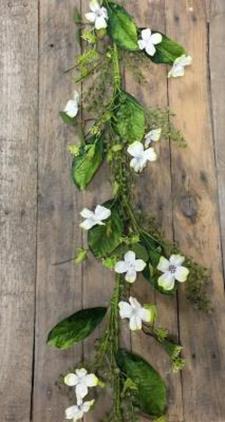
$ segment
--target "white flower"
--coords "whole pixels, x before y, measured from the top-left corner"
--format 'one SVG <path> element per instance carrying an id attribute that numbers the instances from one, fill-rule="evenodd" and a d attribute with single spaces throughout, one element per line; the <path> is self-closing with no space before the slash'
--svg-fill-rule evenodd
<path id="1" fill-rule="evenodd" d="M 88 401 L 86 402 L 82 402 L 81 400 L 79 401 L 78 401 L 77 405 L 72 406 L 66 409 L 65 414 L 65 418 L 73 421 L 74 422 L 83 418 L 84 414 L 88 412 L 92 406 L 94 404 L 95 400 Z"/>
<path id="2" fill-rule="evenodd" d="M 179 255 L 172 255 L 168 260 L 164 257 L 162 256 L 157 267 L 158 270 L 164 273 L 164 274 L 159 277 L 158 281 L 158 285 L 162 287 L 163 287 L 164 290 L 171 290 L 173 289 L 175 284 L 175 280 L 176 280 L 180 282 L 185 282 L 187 279 L 189 272 L 189 271 L 186 267 L 182 266 L 183 263 L 185 259 L 183 256 Z"/>
<path id="3" fill-rule="evenodd" d="M 156 52 L 156 50 L 155 45 L 156 45 L 162 42 L 162 36 L 160 33 L 156 33 L 152 34 L 151 30 L 148 28 L 141 31 L 141 35 L 142 39 L 138 41 L 139 48 L 142 50 L 145 50 L 148 55 L 153 56 Z"/>
<path id="4" fill-rule="evenodd" d="M 147 133 L 145 137 L 145 147 L 147 148 L 152 142 L 156 142 L 159 141 L 159 140 L 161 136 L 162 129 L 160 128 L 156 129 L 154 129 Z"/>
<path id="5" fill-rule="evenodd" d="M 139 259 L 136 259 L 136 256 L 134 252 L 130 250 L 124 256 L 124 261 L 120 261 L 116 263 L 115 267 L 115 271 L 118 273 L 123 274 L 121 273 L 126 273 L 125 278 L 126 281 L 130 283 L 134 283 L 136 279 L 137 275 L 137 272 L 141 272 L 145 268 L 146 264 L 143 260 Z"/>
<path id="6" fill-rule="evenodd" d="M 104 28 L 108 27 L 107 26 L 108 15 L 107 10 L 105 7 L 101 7 L 98 2 L 97 0 L 92 0 L 89 5 L 91 10 L 91 12 L 85 14 L 86 19 L 91 22 L 94 23 L 95 23 L 95 28 L 98 30 Z"/>
<path id="7" fill-rule="evenodd" d="M 88 374 L 87 370 L 83 368 L 81 369 L 76 369 L 75 374 L 73 373 L 69 373 L 66 377 L 65 375 L 64 382 L 65 384 L 71 387 L 75 387 L 75 391 L 76 393 L 77 399 L 83 399 L 88 393 L 88 388 L 97 386 L 98 382 L 98 378 L 93 374 Z"/>
<path id="8" fill-rule="evenodd" d="M 173 64 L 173 66 L 169 73 L 168 74 L 168 78 L 173 77 L 175 78 L 180 77 L 184 75 L 184 68 L 192 64 L 192 57 L 184 54 L 176 59 Z"/>
<path id="9" fill-rule="evenodd" d="M 136 172 L 141 172 L 145 167 L 148 161 L 154 161 L 158 158 L 154 150 L 155 149 L 151 147 L 145 150 L 143 144 L 140 142 L 136 141 L 130 145 L 127 150 L 127 151 L 133 158 L 130 163 L 130 167 L 132 167 L 135 171 Z"/>
<path id="10" fill-rule="evenodd" d="M 64 112 L 71 118 L 75 118 L 78 113 L 79 108 L 80 94 L 76 91 L 74 91 L 74 97 L 73 99 L 68 101 L 64 110 Z"/>
<path id="11" fill-rule="evenodd" d="M 142 322 L 151 322 L 152 318 L 151 311 L 141 306 L 140 304 L 134 297 L 130 297 L 129 300 L 130 304 L 124 301 L 119 302 L 120 316 L 123 319 L 129 319 L 129 326 L 132 331 L 139 330 L 143 329 L 142 328 Z"/>
<path id="12" fill-rule="evenodd" d="M 103 220 L 104 220 L 108 219 L 111 215 L 111 211 L 103 206 L 99 205 L 97 205 L 94 212 L 86 208 L 83 209 L 80 214 L 85 219 L 80 225 L 80 227 L 86 230 L 90 230 L 93 226 L 98 225 L 104 225 Z"/>

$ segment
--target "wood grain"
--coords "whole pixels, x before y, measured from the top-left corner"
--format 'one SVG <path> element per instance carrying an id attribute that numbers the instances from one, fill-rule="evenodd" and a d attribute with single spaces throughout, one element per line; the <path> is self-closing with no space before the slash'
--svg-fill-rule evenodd
<path id="1" fill-rule="evenodd" d="M 170 173 L 170 148 L 168 140 L 162 140 L 157 147 L 158 161 L 149 165 L 144 174 L 137 178 L 137 193 L 138 203 L 141 209 L 153 216 L 157 216 L 157 220 L 168 239 L 173 239 L 172 226 L 171 174 Z M 136 332 L 132 337 L 133 338 L 132 345 L 133 350 L 146 358 L 161 374 L 165 379 L 169 393 L 168 397 L 169 405 L 168 417 L 171 422 L 179 421 L 183 421 L 182 390 L 181 379 L 179 374 L 175 375 L 171 374 L 170 364 L 167 356 L 160 346 L 144 335 Z M 136 96 L 146 107 L 159 107 L 164 108 L 168 106 L 167 89 L 167 70 L 165 66 L 156 66 L 149 59 L 149 67 L 144 74 L 148 82 L 146 86 L 135 84 L 135 81 L 128 74 L 126 77 L 126 86 L 127 90 Z M 178 339 L 179 335 L 178 328 L 176 299 L 165 297 L 154 292 L 149 284 L 144 280 L 136 282 L 132 290 L 133 294 L 140 299 L 140 302 L 149 303 L 155 302 L 158 308 L 159 318 L 158 324 L 168 329 L 170 333 Z M 152 1 L 150 8 L 148 0 L 143 2 L 138 7 L 137 2 L 131 1 L 129 4 L 129 9 L 132 15 L 137 19 L 140 27 L 149 27 L 153 29 L 157 29 L 165 33 L 165 4 L 164 0 Z M 149 75 L 151 75 L 151 81 L 149 81 Z"/>
<path id="2" fill-rule="evenodd" d="M 223 254 L 223 263 L 225 266 L 225 215 L 224 211 L 225 205 L 225 146 L 224 142 L 225 124 L 224 113 L 225 115 L 224 99 L 221 94 L 225 89 L 225 75 L 224 71 L 225 61 L 225 56 L 223 48 L 223 42 L 225 38 L 225 27 L 224 23 L 225 19 L 225 3 L 221 0 L 215 0 L 211 2 L 209 34 L 209 72 L 211 87 L 211 106 L 213 129 L 216 164 L 218 184 L 218 193 L 220 209 L 221 234 L 221 238 Z"/>
<path id="3" fill-rule="evenodd" d="M 68 397 L 68 388 L 55 385 L 59 376 L 66 373 L 71 366 L 80 361 L 81 355 L 81 350 L 79 346 L 67 351 L 63 351 L 49 348 L 46 344 L 47 335 L 51 328 L 62 319 L 70 315 L 82 307 L 82 270 L 72 262 L 59 265 L 53 265 L 74 256 L 76 246 L 80 246 L 81 236 L 79 226 L 79 211 L 78 194 L 70 178 L 70 170 L 71 162 L 67 149 L 67 145 L 77 140 L 73 129 L 66 127 L 59 117 L 59 110 L 63 109 L 67 100 L 72 97 L 74 88 L 71 73 L 65 74 L 65 70 L 71 67 L 74 61 L 74 55 L 79 53 L 79 45 L 76 41 L 75 34 L 75 28 L 72 18 L 74 6 L 79 5 L 78 1 L 71 0 L 66 2 L 42 0 L 40 4 L 39 77 L 39 118 L 38 179 L 38 234 L 36 314 L 35 369 L 34 379 L 33 422 L 63 421 L 64 417 L 64 409 L 73 404 Z"/>
<path id="4" fill-rule="evenodd" d="M 223 388 L 225 375 L 224 364 L 225 360 L 223 343 L 224 337 L 225 322 L 223 318 L 224 312 L 224 294 L 218 216 L 214 154 L 208 92 L 209 84 L 208 76 L 207 13 L 205 2 L 200 0 L 192 2 L 169 0 L 166 5 L 167 34 L 183 43 L 193 57 L 193 66 L 187 70 L 185 77 L 177 81 L 173 80 L 169 82 L 169 99 L 171 108 L 177 113 L 177 123 L 184 133 L 188 141 L 189 146 L 186 151 L 172 150 L 173 201 L 174 213 L 173 217 L 175 233 L 175 238 L 180 244 L 186 253 L 192 255 L 202 263 L 212 269 L 212 276 L 210 294 L 215 309 L 213 315 L 207 316 L 193 310 L 186 301 L 182 293 L 179 294 L 180 320 L 180 330 L 182 342 L 185 347 L 185 354 L 187 361 L 187 366 L 183 373 L 184 420 L 198 422 L 203 420 L 219 422 L 224 421 L 225 410 L 223 398 L 221 392 Z"/>
<path id="5" fill-rule="evenodd" d="M 0 82 L 1 90 L 0 113 L 0 233 L 1 239 L 0 262 L 1 285 L 0 306 L 0 356 L 1 360 L 0 413 L 2 422 L 57 422 L 63 420 L 65 408 L 73 403 L 73 395 L 68 398 L 68 389 L 56 383 L 58 376 L 83 359 L 90 356 L 96 337 L 105 327 L 101 328 L 82 345 L 65 352 L 50 349 L 46 345 L 47 333 L 57 322 L 80 308 L 108 304 L 115 277 L 92 258 L 81 266 L 76 266 L 71 262 L 55 265 L 73 256 L 76 247 L 86 244 L 86 234 L 81 232 L 79 212 L 85 206 L 92 208 L 112 195 L 107 173 L 108 169 L 105 165 L 85 193 L 78 193 L 69 178 L 71 161 L 66 149 L 68 144 L 77 142 L 78 136 L 61 122 L 58 113 L 73 93 L 72 73 L 64 73 L 72 64 L 80 49 L 72 17 L 75 5 L 84 14 L 89 7 L 89 0 L 29 0 L 0 1 Z M 150 165 L 143 176 L 138 177 L 137 192 L 137 206 L 156 214 L 168 238 L 177 240 L 185 251 L 213 270 L 210 291 L 215 313 L 208 316 L 194 310 L 186 300 L 182 288 L 179 292 L 178 302 L 155 294 L 144 280 L 138 280 L 131 292 L 143 303 L 154 301 L 158 306 L 161 324 L 182 340 L 187 364 L 181 378 L 177 375 L 171 376 L 167 357 L 158 347 L 142 334 L 132 335 L 132 349 L 152 363 L 166 379 L 169 390 L 168 422 L 225 422 L 225 403 L 223 396 L 225 377 L 225 339 L 223 270 L 225 265 L 225 220 L 224 216 L 225 196 L 224 100 L 225 80 L 224 28 L 225 6 L 223 0 L 131 0 L 125 4 L 139 24 L 161 30 L 185 45 L 193 57 L 193 66 L 187 70 L 184 78 L 167 82 L 165 67 L 150 64 L 146 76 L 149 82 L 140 88 L 129 73 L 125 73 L 126 89 L 147 105 L 163 107 L 169 105 L 177 115 L 176 122 L 186 136 L 189 146 L 183 151 L 162 141 L 158 147 L 159 160 Z M 85 422 L 98 422 L 110 403 L 104 397 L 97 405 L 96 410 L 85 418 Z M 123 340 L 129 348 L 129 333 L 124 323 Z"/>
<path id="6" fill-rule="evenodd" d="M 28 422 L 30 417 L 32 381 L 34 310 L 36 263 L 36 213 L 37 191 L 37 142 L 38 66 L 38 21 L 37 0 L 32 0 L 28 3 L 20 1 L 12 2 L 0 2 L 0 84 L 1 90 L 0 113 L 0 237 L 1 241 L 0 258 L 0 273 L 1 283 L 0 306 L 0 352 L 1 364 L 0 387 L 0 412 L 2 421 Z"/>

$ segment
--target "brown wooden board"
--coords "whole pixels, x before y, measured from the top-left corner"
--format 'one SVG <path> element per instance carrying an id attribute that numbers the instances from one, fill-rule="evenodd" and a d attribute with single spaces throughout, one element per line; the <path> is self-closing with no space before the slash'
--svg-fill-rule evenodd
<path id="1" fill-rule="evenodd" d="M 58 264 L 72 257 L 77 246 L 86 245 L 86 234 L 81 232 L 79 211 L 85 206 L 93 207 L 111 196 L 107 165 L 103 167 L 86 192 L 79 193 L 70 180 L 71 161 L 66 146 L 79 140 L 74 130 L 64 125 L 58 114 L 73 93 L 72 72 L 64 73 L 74 62 L 74 56 L 81 52 L 73 19 L 74 6 L 84 14 L 88 9 L 89 1 L 27 0 L 0 1 L 0 85 L 1 89 L 0 112 L 0 272 L 1 284 L 0 307 L 0 357 L 1 361 L 0 420 L 4 422 L 57 422 L 63 420 L 65 408 L 73 403 L 73 394 L 69 399 L 68 389 L 57 383 L 58 377 L 82 359 L 90 356 L 96 337 L 105 327 L 100 328 L 81 346 L 76 346 L 68 351 L 57 351 L 46 346 L 47 333 L 58 321 L 81 308 L 97 305 L 106 305 L 111 294 L 114 278 L 111 272 L 102 268 L 92 257 L 81 266 L 75 266 L 73 262 Z M 131 291 L 142 303 L 155 302 L 158 306 L 160 323 L 181 340 L 187 364 L 181 375 L 171 375 L 167 356 L 149 339 L 138 333 L 132 334 L 132 349 L 153 364 L 165 378 L 169 389 L 169 422 L 225 422 L 224 386 L 225 382 L 225 342 L 223 261 L 225 246 L 224 191 L 225 181 L 224 116 L 225 61 L 224 46 L 225 8 L 223 0 L 133 0 L 123 2 L 139 24 L 160 30 L 183 44 L 193 57 L 193 65 L 181 79 L 167 81 L 167 68 L 150 63 L 146 75 L 149 82 L 140 88 L 129 72 L 125 73 L 126 89 L 146 105 L 163 107 L 169 105 L 176 114 L 176 124 L 183 131 L 188 142 L 188 148 L 183 150 L 162 140 L 157 147 L 158 161 L 149 165 L 144 174 L 137 178 L 137 205 L 157 216 L 168 238 L 177 240 L 184 251 L 212 269 L 212 283 L 210 289 L 214 312 L 208 316 L 194 310 L 187 301 L 182 287 L 177 299 L 171 300 L 154 293 L 144 280 L 139 280 Z M 107 400 L 102 399 L 94 412 L 85 418 L 86 422 L 99 421 L 108 405 Z M 125 321 L 122 335 L 124 343 L 129 347 L 130 338 Z"/>
<path id="2" fill-rule="evenodd" d="M 79 53 L 79 46 L 75 34 L 75 27 L 73 21 L 73 9 L 80 3 L 70 0 L 65 2 L 42 0 L 40 4 L 39 53 L 39 135 L 38 158 L 38 203 L 37 284 L 36 304 L 35 359 L 33 408 L 33 422 L 41 421 L 50 422 L 64 419 L 64 409 L 69 406 L 71 402 L 68 397 L 68 389 L 56 385 L 59 375 L 63 374 L 81 358 L 79 345 L 67 351 L 63 351 L 49 348 L 46 344 L 47 335 L 50 329 L 58 322 L 81 308 L 82 300 L 82 270 L 72 262 L 55 265 L 74 256 L 76 246 L 80 245 L 81 235 L 79 227 L 79 212 L 80 206 L 78 193 L 73 184 L 70 177 L 71 160 L 67 151 L 67 145 L 75 142 L 74 130 L 64 124 L 59 116 L 59 111 L 63 109 L 67 101 L 72 98 L 74 87 L 71 73 L 63 73 L 74 64 L 74 56 Z"/>
<path id="3" fill-rule="evenodd" d="M 137 203 L 144 212 L 156 217 L 167 237 L 171 240 L 173 239 L 172 225 L 172 211 L 170 153 L 170 146 L 168 140 L 163 139 L 156 147 L 158 155 L 158 160 L 154 163 L 151 162 L 143 174 L 137 177 Z M 168 416 L 170 421 L 182 421 L 183 415 L 181 379 L 180 374 L 172 375 L 168 357 L 158 344 L 141 333 L 136 333 L 132 335 L 132 346 L 133 350 L 146 358 L 160 373 L 164 377 L 169 390 L 168 400 L 169 406 Z M 145 73 L 147 83 L 144 85 L 137 84 L 130 74 L 126 74 L 126 89 L 133 94 L 147 107 L 159 107 L 164 108 L 168 107 L 167 86 L 167 68 L 161 64 L 161 66 L 153 64 L 149 58 L 149 65 Z M 144 280 L 139 280 L 132 289 L 132 293 L 144 303 L 150 303 L 155 302 L 158 309 L 159 319 L 158 324 L 163 327 L 167 328 L 172 335 L 178 340 L 179 336 L 177 314 L 177 304 L 176 299 L 157 294 L 153 291 L 151 286 Z M 165 33 L 165 4 L 164 0 L 153 0 L 150 5 L 148 1 L 142 1 L 138 6 L 136 1 L 131 1 L 128 8 L 130 12 L 137 20 L 140 27 L 149 27 L 152 29 L 157 29 Z"/>
<path id="4" fill-rule="evenodd" d="M 32 380 L 33 345 L 35 294 L 36 258 L 37 151 L 38 103 L 38 17 L 37 0 L 30 0 L 29 2 L 13 1 L 0 1 L 0 90 L 1 94 L 0 105 L 0 262 L 0 357 L 1 364 L 0 377 L 0 420 L 5 421 L 26 422 L 30 421 Z"/>
<path id="5" fill-rule="evenodd" d="M 196 422 L 205 420 L 210 421 L 223 421 L 225 417 L 224 399 L 221 394 L 224 388 L 225 360 L 223 343 L 225 331 L 224 310 L 224 288 L 223 284 L 217 197 L 216 173 L 210 111 L 208 53 L 209 53 L 208 40 L 207 10 L 205 1 L 182 1 L 168 0 L 166 6 L 166 18 L 168 34 L 183 43 L 193 57 L 193 65 L 184 78 L 178 81 L 173 80 L 169 82 L 169 100 L 171 108 L 177 113 L 177 123 L 184 133 L 188 141 L 188 149 L 184 151 L 172 150 L 173 215 L 175 238 L 182 246 L 185 252 L 192 255 L 202 263 L 212 269 L 212 275 L 210 293 L 215 312 L 210 317 L 194 311 L 186 301 L 181 291 L 179 295 L 180 321 L 180 333 L 182 342 L 185 346 L 185 354 L 187 361 L 187 365 L 182 375 L 183 382 L 184 420 Z"/>

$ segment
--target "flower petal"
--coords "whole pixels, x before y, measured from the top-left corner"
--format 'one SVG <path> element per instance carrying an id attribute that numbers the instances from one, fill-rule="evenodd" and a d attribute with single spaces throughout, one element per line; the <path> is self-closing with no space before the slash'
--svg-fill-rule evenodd
<path id="1" fill-rule="evenodd" d="M 156 129 L 154 129 L 150 131 L 150 132 L 146 134 L 145 138 L 147 139 L 151 139 L 149 140 L 155 142 L 159 141 L 159 140 L 161 136 L 162 129 L 160 128 Z"/>
<path id="2" fill-rule="evenodd" d="M 144 148 L 143 144 L 140 142 L 136 141 L 130 145 L 127 150 L 127 151 L 131 156 L 136 157 L 141 156 L 143 154 Z"/>
<path id="3" fill-rule="evenodd" d="M 147 28 L 141 31 L 141 33 L 142 39 L 148 41 L 151 36 L 151 29 L 149 28 Z"/>
<path id="4" fill-rule="evenodd" d="M 162 287 L 163 287 L 164 290 L 168 290 L 168 291 L 173 289 L 175 284 L 175 277 L 169 272 L 166 273 L 162 275 L 158 278 L 158 285 Z"/>
<path id="5" fill-rule="evenodd" d="M 136 173 L 141 172 L 145 166 L 146 162 L 145 159 L 143 162 L 143 159 L 137 158 L 133 158 L 130 162 L 130 167 L 133 168 Z"/>
<path id="6" fill-rule="evenodd" d="M 129 301 L 133 309 L 141 309 L 142 307 L 140 303 L 139 303 L 137 299 L 131 296 L 129 299 Z"/>
<path id="7" fill-rule="evenodd" d="M 146 263 L 141 259 L 137 259 L 135 262 L 135 270 L 139 272 L 142 271 L 144 271 L 142 270 L 146 267 Z"/>
<path id="8" fill-rule="evenodd" d="M 192 57 L 190 55 L 186 56 L 187 55 L 183 55 L 179 57 L 175 60 L 175 62 L 173 63 L 178 64 L 184 67 L 184 66 L 188 66 L 192 64 Z"/>
<path id="9" fill-rule="evenodd" d="M 89 12 L 85 14 L 85 18 L 90 22 L 94 23 L 96 19 L 96 14 L 92 12 Z"/>
<path id="10" fill-rule="evenodd" d="M 184 76 L 184 68 L 183 66 L 176 64 L 178 65 L 173 65 L 173 66 L 169 73 L 168 74 L 168 78 L 173 77 L 175 78 Z"/>
<path id="11" fill-rule="evenodd" d="M 85 230 L 89 230 L 97 224 L 97 222 L 93 219 L 87 219 L 83 221 L 80 225 L 81 228 Z"/>
<path id="12" fill-rule="evenodd" d="M 77 102 L 73 100 L 69 100 L 66 105 L 64 109 L 64 111 L 70 118 L 74 118 L 78 113 L 78 106 Z"/>
<path id="13" fill-rule="evenodd" d="M 87 370 L 84 368 L 79 368 L 81 369 L 76 369 L 76 373 L 79 378 L 83 377 L 87 375 Z"/>
<path id="14" fill-rule="evenodd" d="M 142 307 L 138 312 L 138 314 L 142 320 L 142 321 L 146 322 L 150 322 L 151 320 L 152 314 L 151 316 L 151 311 Z"/>
<path id="15" fill-rule="evenodd" d="M 83 399 L 88 393 L 88 388 L 85 384 L 85 383 L 80 382 L 82 383 L 77 384 L 77 387 L 76 385 L 75 390 L 77 398 L 79 398 Z"/>
<path id="16" fill-rule="evenodd" d="M 85 413 L 87 413 L 93 405 L 95 401 L 96 400 L 90 400 L 92 401 L 87 401 L 82 404 L 81 407 L 82 411 Z"/>
<path id="17" fill-rule="evenodd" d="M 72 419 L 76 417 L 77 417 L 79 410 L 78 406 L 74 405 L 76 406 L 72 406 L 66 409 L 65 412 L 65 418 L 68 419 Z"/>
<path id="18" fill-rule="evenodd" d="M 120 261 L 118 262 L 117 262 L 114 269 L 115 269 L 115 272 L 121 274 L 127 272 L 128 268 L 127 263 L 126 265 L 125 261 Z"/>
<path id="19" fill-rule="evenodd" d="M 143 329 L 142 328 L 142 321 L 140 317 L 138 316 L 133 316 L 130 318 L 130 322 L 129 324 L 130 330 L 134 331 L 139 330 Z"/>
<path id="20" fill-rule="evenodd" d="M 145 47 L 145 42 L 143 40 L 139 40 L 138 43 L 140 50 L 143 50 Z"/>
<path id="21" fill-rule="evenodd" d="M 154 55 L 156 51 L 156 48 L 154 46 L 150 41 L 146 46 L 145 49 L 147 54 L 151 56 L 155 56 Z"/>
<path id="22" fill-rule="evenodd" d="M 134 283 L 136 279 L 137 275 L 135 270 L 131 269 L 129 269 L 126 274 L 125 276 L 125 280 L 130 283 Z"/>
<path id="23" fill-rule="evenodd" d="M 157 157 L 157 155 L 154 149 L 154 148 L 151 147 L 149 148 L 146 150 L 145 149 L 144 156 L 145 154 L 145 159 L 151 162 L 152 162 L 156 161 Z"/>
<path id="24" fill-rule="evenodd" d="M 162 42 L 162 35 L 159 33 L 156 33 L 152 34 L 150 39 L 152 43 L 156 45 Z"/>
<path id="25" fill-rule="evenodd" d="M 158 264 L 157 267 L 158 270 L 165 273 L 166 272 L 168 271 L 170 263 L 165 257 L 161 256 Z"/>
<path id="26" fill-rule="evenodd" d="M 123 301 L 122 300 L 119 304 L 119 310 L 120 316 L 122 319 L 129 318 L 131 317 L 132 313 L 132 307 L 127 302 Z"/>
<path id="27" fill-rule="evenodd" d="M 97 0 L 91 0 L 89 6 L 91 11 L 94 12 L 95 12 L 99 11 L 100 7 L 100 5 Z"/>
<path id="28" fill-rule="evenodd" d="M 99 205 L 98 204 L 95 210 L 95 216 L 99 221 L 104 220 L 110 217 L 111 215 L 111 210 L 103 206 Z"/>
<path id="29" fill-rule="evenodd" d="M 107 23 L 105 17 L 106 16 L 99 16 L 98 18 L 97 16 L 95 23 L 95 27 L 97 30 L 105 28 L 107 28 Z"/>
<path id="30" fill-rule="evenodd" d="M 179 281 L 180 282 L 185 282 L 187 280 L 189 273 L 189 269 L 187 269 L 187 268 L 183 266 L 178 266 L 180 267 L 177 267 L 175 274 L 175 279 Z"/>
<path id="31" fill-rule="evenodd" d="M 185 260 L 185 257 L 182 256 L 178 254 L 175 255 L 176 254 L 171 255 L 170 260 L 169 258 L 170 264 L 177 266 L 182 265 Z"/>
<path id="32" fill-rule="evenodd" d="M 64 382 L 67 386 L 71 386 L 71 387 L 75 386 L 78 382 L 78 378 L 76 374 L 71 373 L 67 375 L 64 378 Z"/>
<path id="33" fill-rule="evenodd" d="M 131 264 L 135 264 L 136 257 L 135 252 L 134 252 L 130 250 L 124 255 L 124 258 L 125 262 Z"/>
<path id="34" fill-rule="evenodd" d="M 80 215 L 84 218 L 92 218 L 94 217 L 94 213 L 90 210 L 88 208 L 84 208 L 80 213 Z"/>
<path id="35" fill-rule="evenodd" d="M 95 374 L 88 374 L 87 376 L 86 374 L 85 381 L 85 382 L 88 387 L 94 387 L 98 385 L 98 379 Z"/>

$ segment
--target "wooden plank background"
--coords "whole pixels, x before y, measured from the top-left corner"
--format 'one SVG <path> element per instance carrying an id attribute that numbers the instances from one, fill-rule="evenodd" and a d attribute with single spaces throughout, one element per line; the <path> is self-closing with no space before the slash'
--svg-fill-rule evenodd
<path id="1" fill-rule="evenodd" d="M 92 259 L 79 268 L 70 263 L 59 265 L 53 264 L 73 256 L 75 247 L 85 243 L 85 237 L 79 229 L 79 212 L 84 206 L 91 206 L 110 197 L 110 186 L 104 168 L 86 192 L 81 194 L 76 191 L 69 178 L 70 159 L 66 150 L 67 144 L 74 142 L 74 132 L 59 121 L 58 112 L 70 97 L 73 87 L 70 74 L 65 74 L 64 70 L 70 67 L 80 49 L 72 17 L 75 5 L 83 12 L 88 9 L 88 0 L 0 0 L 0 232 L 1 236 L 0 261 L 1 292 L 0 297 L 0 418 L 2 422 L 57 422 L 63 420 L 65 407 L 69 405 L 68 396 L 56 384 L 57 376 L 83 357 L 89 355 L 94 336 L 81 346 L 64 352 L 47 349 L 45 342 L 47 333 L 54 324 L 75 310 L 95 304 L 105 305 L 111 293 L 113 282 L 112 275 Z M 225 266 L 225 148 L 224 144 L 225 116 L 224 96 L 225 90 L 225 5 L 223 0 L 130 0 L 127 7 L 141 25 L 159 29 L 183 43 L 193 57 L 193 64 L 183 79 L 167 81 L 165 67 L 150 65 L 147 76 L 151 76 L 148 86 L 140 90 L 127 72 L 125 87 L 147 105 L 171 107 L 176 113 L 176 122 L 188 140 L 188 149 L 184 151 L 165 143 L 160 144 L 160 160 L 140 178 L 138 193 L 142 205 L 156 213 L 168 237 L 179 241 L 185 252 L 190 253 L 212 269 L 212 281 L 210 292 L 215 310 L 211 317 L 193 310 L 181 291 L 176 301 L 154 294 L 142 280 L 135 284 L 133 291 L 140 299 L 155 301 L 159 307 L 161 323 L 168 327 L 183 343 L 187 364 L 181 375 L 170 376 L 167 357 L 150 341 L 137 332 L 131 336 L 124 331 L 124 341 L 146 357 L 165 377 L 170 388 L 169 403 L 169 422 L 225 422 L 225 402 L 224 398 L 225 368 L 224 270 Z M 95 414 L 86 417 L 85 421 L 94 422 L 100 419 L 102 408 L 99 404 Z"/>

